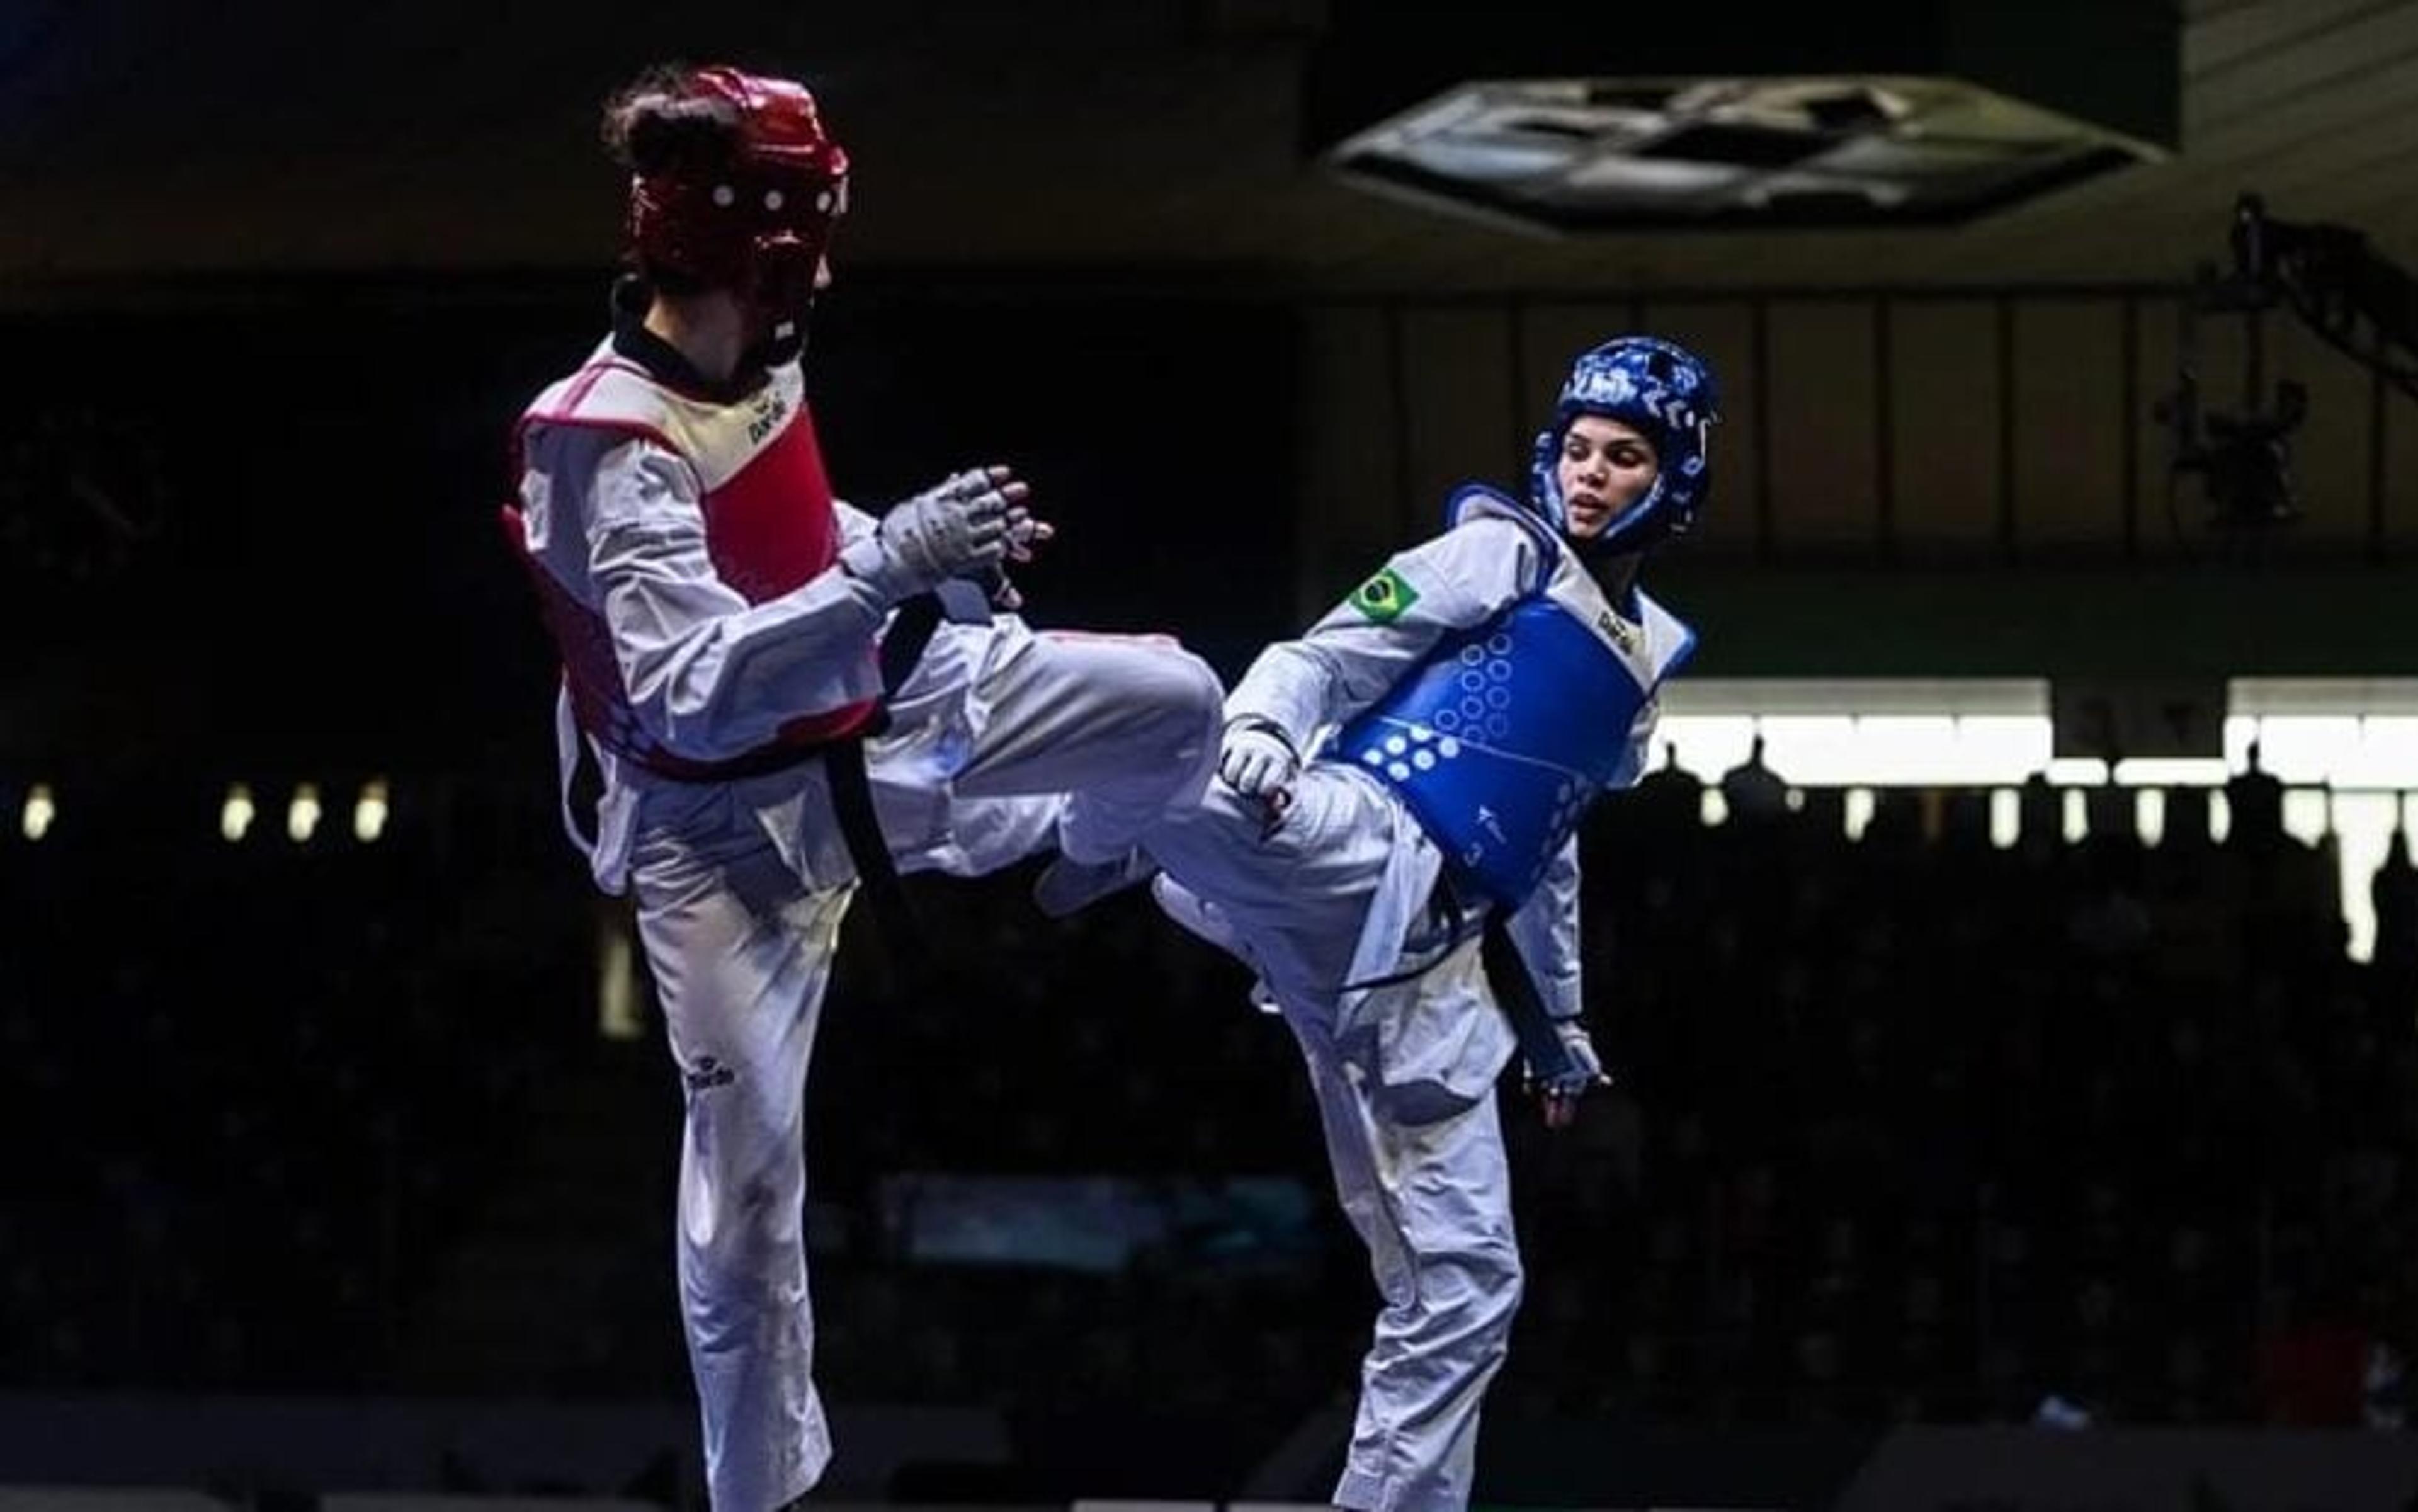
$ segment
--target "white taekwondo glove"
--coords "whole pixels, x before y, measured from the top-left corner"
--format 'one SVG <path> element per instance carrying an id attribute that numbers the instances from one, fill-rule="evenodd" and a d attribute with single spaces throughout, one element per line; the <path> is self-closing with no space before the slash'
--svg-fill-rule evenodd
<path id="1" fill-rule="evenodd" d="M 1552 1077 L 1538 1079 L 1531 1070 L 1527 1077 L 1531 1090 L 1541 1098 L 1546 1125 L 1555 1128 L 1566 1126 L 1575 1119 L 1578 1101 L 1591 1089 L 1612 1085 L 1613 1078 L 1606 1072 L 1582 1019 L 1576 1016 L 1553 1020 L 1553 1031 L 1570 1058 L 1571 1069 Z"/>
<path id="2" fill-rule="evenodd" d="M 1247 716 L 1230 722 L 1223 736 L 1217 768 L 1220 778 L 1238 794 L 1271 802 L 1289 789 L 1301 763 L 1291 742 L 1271 721 Z"/>
<path id="3" fill-rule="evenodd" d="M 875 588 L 886 606 L 955 577 L 977 577 L 996 570 L 1010 549 L 1011 512 L 1028 492 L 1003 466 L 958 472 L 933 488 L 893 506 L 871 530 L 843 550 L 839 558 L 848 572 Z"/>

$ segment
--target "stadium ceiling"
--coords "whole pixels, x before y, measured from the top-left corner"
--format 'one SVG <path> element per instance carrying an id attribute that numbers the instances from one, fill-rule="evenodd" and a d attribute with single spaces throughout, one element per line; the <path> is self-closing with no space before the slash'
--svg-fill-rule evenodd
<path id="1" fill-rule="evenodd" d="M 1569 235 L 1371 191 L 1324 160 L 1310 74 L 1371 8 L 1352 0 L 834 0 L 673 9 L 543 0 L 509 7 L 435 0 L 409 7 L 307 7 L 286 0 L 198 7 L 164 0 L 12 0 L 0 23 L 0 291 L 53 289 L 191 272 L 572 270 L 601 267 L 614 247 L 616 176 L 594 148 L 595 100 L 611 85 L 656 56 L 725 57 L 807 75 L 861 164 L 855 212 L 837 247 L 844 264 L 895 272 L 1202 277 L 1308 291 L 1408 292 L 2091 283 L 2181 279 L 2201 258 L 2220 258 L 2234 195 L 2257 190 L 2278 217 L 2356 225 L 2406 265 L 2418 259 L 2418 201 L 2407 189 L 2418 150 L 2418 0 L 2182 0 L 2145 34 L 2180 69 L 2166 133 L 2120 122 L 2124 156 L 2046 192 L 1938 224 L 1685 225 L 1685 218 L 1607 215 Z M 1456 7 L 1476 54 L 1519 44 L 1597 80 L 1620 79 L 1619 29 L 1658 25 L 1655 9 L 1502 3 Z M 2046 8 L 2000 7 L 2039 20 L 2050 47 L 2096 47 Z M 1719 153 L 1739 135 L 1693 137 Z"/>

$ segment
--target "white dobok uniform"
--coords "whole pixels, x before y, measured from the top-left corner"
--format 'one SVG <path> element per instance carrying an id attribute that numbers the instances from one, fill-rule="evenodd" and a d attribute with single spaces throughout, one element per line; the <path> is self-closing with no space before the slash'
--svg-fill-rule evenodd
<path id="1" fill-rule="evenodd" d="M 818 1018 L 857 873 L 836 822 L 821 744 L 864 735 L 881 687 L 873 651 L 886 611 L 868 587 L 834 564 L 838 548 L 874 522 L 829 497 L 795 362 L 741 399 L 725 402 L 677 389 L 608 341 L 577 374 L 548 389 L 523 420 L 517 527 L 567 666 L 559 716 L 566 818 L 606 892 L 635 892 L 637 922 L 686 1090 L 676 1260 L 713 1505 L 724 1512 L 765 1512 L 814 1486 L 832 1450 L 811 1374 L 813 1328 L 803 1240 L 803 1095 Z M 1194 804 L 1216 761 L 1220 682 L 1207 665 L 1168 638 L 1055 634 L 989 612 L 979 591 L 943 593 L 957 617 L 941 624 L 864 751 L 880 831 L 899 869 L 979 874 L 1058 845 L 1078 861 L 1116 856 L 1167 809 Z M 592 835 L 571 811 L 571 780 L 584 752 L 603 769 Z"/>
<path id="2" fill-rule="evenodd" d="M 1251 715 L 1281 728 L 1298 752 L 1324 752 L 1302 767 L 1281 817 L 1216 782 L 1199 809 L 1151 831 L 1144 847 L 1164 870 L 1153 885 L 1170 915 L 1244 959 L 1261 977 L 1255 996 L 1282 1014 L 1306 1055 L 1339 1201 L 1369 1249 L 1382 1305 L 1365 1364 L 1356 1424 L 1336 1504 L 1367 1512 L 1456 1512 L 1469 1499 L 1481 1397 L 1502 1361 L 1522 1286 L 1504 1147 L 1492 1092 L 1516 1046 L 1482 970 L 1472 889 L 1450 886 L 1445 851 L 1386 773 L 1484 740 L 1482 718 L 1454 740 L 1404 721 L 1400 737 L 1356 736 L 1354 724 L 1443 656 L 1467 657 L 1467 634 L 1542 599 L 1578 619 L 1635 684 L 1634 697 L 1585 738 L 1607 743 L 1603 787 L 1626 787 L 1639 776 L 1657 713 L 1653 692 L 1693 645 L 1689 631 L 1642 594 L 1624 615 L 1553 535 L 1497 495 L 1465 501 L 1457 527 L 1392 558 L 1386 569 L 1298 639 L 1268 648 L 1226 702 L 1229 720 Z M 1575 1016 L 1581 1009 L 1576 840 L 1565 837 L 1536 860 L 1542 875 L 1508 919 L 1509 932 L 1551 1016 Z M 1486 666 L 1482 650 L 1472 662 L 1474 711 L 1513 668 Z"/>

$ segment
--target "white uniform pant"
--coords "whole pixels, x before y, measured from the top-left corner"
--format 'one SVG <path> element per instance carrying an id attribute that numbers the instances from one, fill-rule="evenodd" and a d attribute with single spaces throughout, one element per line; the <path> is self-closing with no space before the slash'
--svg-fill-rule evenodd
<path id="1" fill-rule="evenodd" d="M 686 1113 L 678 1202 L 677 1269 L 688 1348 L 702 1411 L 707 1477 L 715 1512 L 765 1512 L 813 1487 L 832 1454 L 825 1416 L 810 1375 L 814 1337 L 803 1238 L 803 1094 L 816 1028 L 852 886 L 802 877 L 796 859 L 827 850 L 819 838 L 774 833 L 778 820 L 828 810 L 768 790 L 796 780 L 778 775 L 732 784 L 651 784 L 640 802 L 632 862 L 639 928 L 685 1086 Z M 884 831 L 902 867 L 980 874 L 1041 850 L 1053 837 L 1111 855 L 1169 806 L 1194 804 L 1215 757 L 1221 690 L 1214 671 L 1168 641 L 1027 634 L 1013 625 L 998 631 L 946 627 L 897 703 L 898 726 L 866 752 Z"/>
<path id="2" fill-rule="evenodd" d="M 1366 1512 L 1458 1512 L 1469 1504 L 1482 1396 L 1503 1361 L 1522 1287 L 1506 1155 L 1492 1090 L 1511 1050 L 1510 1031 L 1484 985 L 1477 940 L 1431 929 L 1420 913 L 1436 876 L 1433 849 L 1401 806 L 1376 783 L 1344 768 L 1314 763 L 1295 783 L 1293 805 L 1271 833 L 1258 806 L 1214 784 L 1201 809 L 1153 832 L 1146 844 L 1164 870 L 1155 889 L 1166 910 L 1256 969 L 1304 1050 L 1339 1202 L 1367 1246 L 1382 1304 L 1364 1367 L 1354 1433 L 1335 1504 Z M 1436 954 L 1444 959 L 1410 981 L 1372 990 L 1338 991 Z"/>

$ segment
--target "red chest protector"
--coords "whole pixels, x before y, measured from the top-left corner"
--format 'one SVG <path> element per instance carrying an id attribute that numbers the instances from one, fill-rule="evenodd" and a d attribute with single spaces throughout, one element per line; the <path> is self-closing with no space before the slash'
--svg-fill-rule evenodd
<path id="1" fill-rule="evenodd" d="M 784 365 L 756 393 L 735 403 L 718 403 L 669 389 L 605 345 L 576 373 L 544 391 L 523 416 L 513 435 L 516 466 L 536 430 L 574 425 L 648 440 L 686 460 L 702 483 L 701 510 L 708 554 L 717 577 L 754 605 L 793 590 L 832 567 L 839 547 L 837 516 L 796 363 Z M 559 650 L 574 715 L 581 728 L 608 751 L 666 775 L 694 780 L 740 776 L 786 765 L 819 745 L 859 732 L 875 719 L 879 704 L 869 699 L 791 720 L 764 746 L 728 761 L 704 762 L 679 756 L 648 737 L 633 712 L 604 615 L 577 600 L 529 551 L 521 510 L 511 504 L 502 511 L 507 533 L 538 586 L 543 617 Z M 877 654 L 870 640 L 862 653 L 870 667 Z"/>

